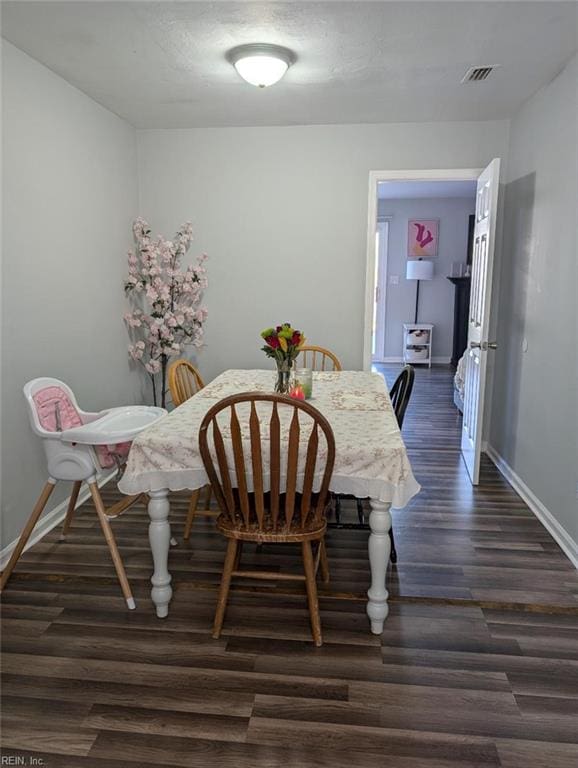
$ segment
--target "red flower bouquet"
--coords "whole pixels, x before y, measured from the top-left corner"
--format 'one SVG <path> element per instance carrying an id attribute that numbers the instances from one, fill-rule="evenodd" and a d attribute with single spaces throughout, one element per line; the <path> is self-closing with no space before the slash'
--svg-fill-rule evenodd
<path id="1" fill-rule="evenodd" d="M 268 357 L 275 359 L 277 366 L 277 379 L 275 391 L 281 393 L 287 393 L 289 389 L 289 378 L 292 365 L 305 341 L 304 333 L 293 328 L 289 322 L 278 326 L 265 329 L 261 334 L 266 344 L 261 348 Z"/>

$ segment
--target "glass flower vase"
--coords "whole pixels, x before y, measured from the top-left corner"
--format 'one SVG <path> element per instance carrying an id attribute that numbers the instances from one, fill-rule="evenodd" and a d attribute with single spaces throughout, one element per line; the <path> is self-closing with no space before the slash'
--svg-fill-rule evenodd
<path id="1" fill-rule="evenodd" d="M 288 394 L 290 387 L 290 381 L 292 361 L 286 360 L 281 361 L 277 361 L 277 372 L 275 386 L 275 393 L 282 394 Z"/>

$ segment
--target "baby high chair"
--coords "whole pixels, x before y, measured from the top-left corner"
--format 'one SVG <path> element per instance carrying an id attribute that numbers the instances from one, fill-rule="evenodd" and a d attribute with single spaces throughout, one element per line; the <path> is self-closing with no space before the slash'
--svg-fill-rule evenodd
<path id="1" fill-rule="evenodd" d="M 96 412 L 85 412 L 80 409 L 70 388 L 64 383 L 56 379 L 43 377 L 28 382 L 23 389 L 29 408 L 29 415 L 33 431 L 42 438 L 48 466 L 48 479 L 7 565 L 0 580 L 0 592 L 4 588 L 57 482 L 61 480 L 74 482 L 64 524 L 61 539 L 65 537 L 70 526 L 81 485 L 84 480 L 88 485 L 127 605 L 131 610 L 136 607 L 108 518 L 115 517 L 134 503 L 141 495 L 127 497 L 106 511 L 98 486 L 98 477 L 106 470 L 117 466 L 119 470 L 126 460 L 131 441 L 142 431 L 167 413 L 163 408 L 144 406 L 119 407 Z"/>

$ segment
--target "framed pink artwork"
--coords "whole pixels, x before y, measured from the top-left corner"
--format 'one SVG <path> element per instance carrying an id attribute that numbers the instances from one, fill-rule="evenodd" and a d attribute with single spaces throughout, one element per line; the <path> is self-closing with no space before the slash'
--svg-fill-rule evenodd
<path id="1" fill-rule="evenodd" d="M 408 221 L 408 258 L 412 259 L 437 257 L 438 252 L 439 226 L 439 219 L 412 219 Z"/>

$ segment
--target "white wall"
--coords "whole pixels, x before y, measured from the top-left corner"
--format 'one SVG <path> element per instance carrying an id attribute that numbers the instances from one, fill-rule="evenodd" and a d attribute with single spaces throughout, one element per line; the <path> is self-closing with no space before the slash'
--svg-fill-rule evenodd
<path id="1" fill-rule="evenodd" d="M 449 362 L 453 350 L 454 286 L 447 278 L 453 262 L 467 262 L 468 219 L 475 209 L 475 197 L 469 198 L 447 198 L 380 200 L 378 204 L 378 215 L 390 217 L 388 248 L 388 277 L 395 275 L 399 277 L 399 284 L 387 283 L 385 317 L 385 358 L 401 358 L 403 352 L 402 323 L 413 322 L 415 309 L 416 281 L 406 280 L 408 220 L 415 218 L 430 219 L 439 219 L 439 239 L 438 256 L 432 260 L 434 267 L 434 280 L 420 282 L 419 311 L 418 322 L 434 323 L 432 357 Z"/>
<path id="2" fill-rule="evenodd" d="M 448 123 L 138 131 L 141 214 L 157 229 L 169 233 L 183 220 L 192 218 L 197 234 L 196 247 L 209 253 L 209 288 L 205 294 L 210 313 L 207 325 L 206 349 L 199 354 L 200 368 L 209 379 L 226 368 L 265 365 L 258 338 L 261 329 L 276 322 L 290 321 L 304 330 L 309 340 L 332 348 L 348 368 L 362 367 L 368 182 L 369 170 L 484 167 L 493 157 L 506 155 L 508 124 L 504 122 Z"/>
<path id="3" fill-rule="evenodd" d="M 97 408 L 134 401 L 140 395 L 137 377 L 129 372 L 126 353 L 127 340 L 122 321 L 125 252 L 131 241 L 131 221 L 137 211 L 135 130 L 18 49 L 2 41 L 3 196 L 2 407 L 2 538 L 4 546 L 18 536 L 47 477 L 42 447 L 31 432 L 21 390 L 25 381 L 44 374 L 68 381 L 84 408 Z M 65 495 L 55 491 L 50 508 L 54 507 Z"/>
<path id="4" fill-rule="evenodd" d="M 490 442 L 494 449 L 573 541 L 578 559 L 577 444 L 577 263 L 577 161 L 578 61 L 575 57 L 557 78 L 528 101 L 513 119 L 511 128 L 505 205 L 503 258 L 501 267 L 498 327 Z"/>

